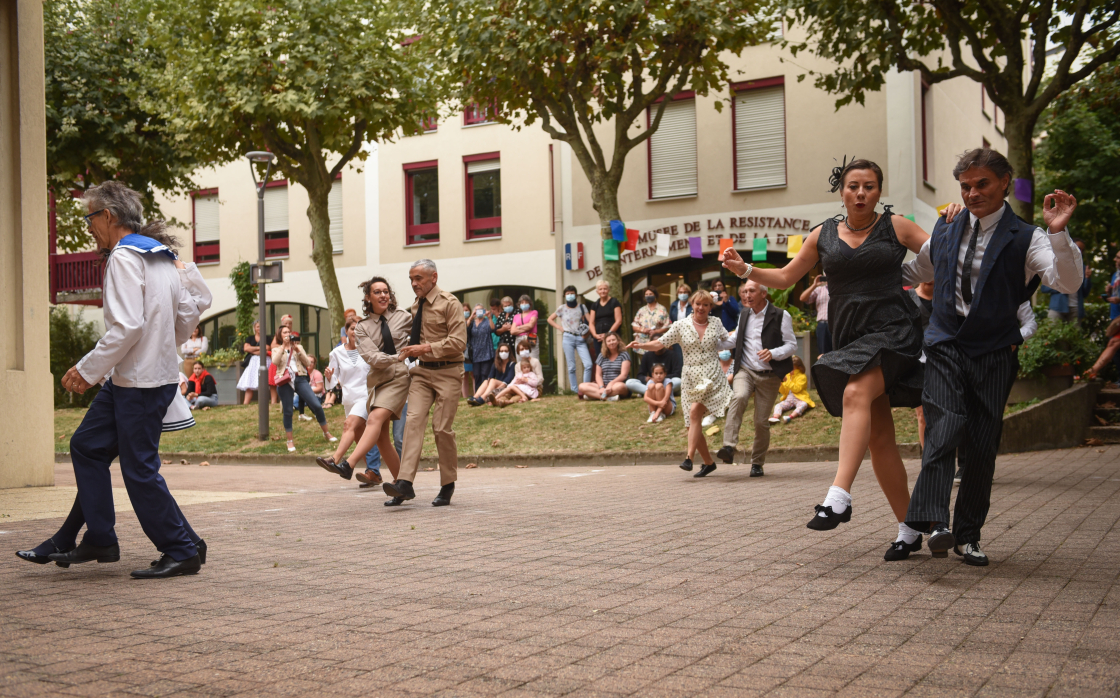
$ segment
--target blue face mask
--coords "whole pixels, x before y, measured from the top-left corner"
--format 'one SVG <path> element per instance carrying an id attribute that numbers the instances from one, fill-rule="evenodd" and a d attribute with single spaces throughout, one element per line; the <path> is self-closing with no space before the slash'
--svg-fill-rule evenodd
<path id="1" fill-rule="evenodd" d="M 524 303 L 520 305 L 522 312 L 527 312 L 531 309 L 532 305 L 525 303 Z"/>
<path id="2" fill-rule="evenodd" d="M 469 317 L 471 311 L 465 310 L 463 312 L 465 318 Z"/>
<path id="3" fill-rule="evenodd" d="M 513 306 L 503 306 L 503 311 L 506 313 L 511 313 L 515 310 Z"/>
<path id="4" fill-rule="evenodd" d="M 726 361 L 730 359 L 732 354 L 730 350 L 723 350 L 718 353 L 719 360 Z"/>
<path id="5" fill-rule="evenodd" d="M 479 317 L 483 317 L 485 314 L 485 310 L 480 308 L 475 310 L 475 315 Z"/>
<path id="6" fill-rule="evenodd" d="M 688 300 L 688 294 L 686 293 L 679 293 L 678 295 L 678 299 L 683 302 Z"/>
<path id="7" fill-rule="evenodd" d="M 564 299 L 568 302 L 574 302 L 576 299 L 576 295 L 574 294 L 567 294 Z"/>

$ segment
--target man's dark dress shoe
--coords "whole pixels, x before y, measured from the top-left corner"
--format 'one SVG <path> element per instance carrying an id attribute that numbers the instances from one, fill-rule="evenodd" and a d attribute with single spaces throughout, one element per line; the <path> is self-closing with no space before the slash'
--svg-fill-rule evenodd
<path id="1" fill-rule="evenodd" d="M 733 463 L 735 455 L 735 450 L 733 447 L 724 445 L 717 453 L 716 456 L 726 464 L 729 464 Z"/>
<path id="2" fill-rule="evenodd" d="M 818 514 L 813 517 L 807 525 L 807 528 L 823 531 L 835 529 L 841 523 L 849 522 L 851 518 L 852 507 L 848 506 L 842 514 L 835 514 L 831 506 L 816 505 L 815 509 Z"/>
<path id="3" fill-rule="evenodd" d="M 38 564 L 46 564 L 52 561 L 48 556 L 50 554 L 40 554 L 32 550 L 16 551 L 17 557 L 30 562 Z M 64 550 L 54 543 L 53 539 L 49 539 L 45 543 L 49 543 L 53 548 L 55 553 L 66 553 L 73 549 L 73 547 Z M 57 562 L 58 567 L 68 568 L 71 564 L 67 562 Z"/>
<path id="4" fill-rule="evenodd" d="M 893 541 L 884 556 L 884 561 L 898 561 L 908 559 L 910 553 L 921 550 L 923 537 L 919 536 L 914 543 L 907 543 L 904 541 Z"/>
<path id="5" fill-rule="evenodd" d="M 336 474 L 345 479 L 350 480 L 353 476 L 353 469 L 345 459 L 340 463 L 335 463 L 333 457 L 316 457 L 316 463 L 329 472 Z"/>
<path id="6" fill-rule="evenodd" d="M 384 492 L 391 497 L 399 497 L 405 500 L 410 500 L 415 498 L 415 492 L 411 482 L 404 480 L 397 480 L 393 483 L 383 483 L 382 487 Z"/>
<path id="7" fill-rule="evenodd" d="M 199 572 L 202 564 L 200 557 L 198 554 L 183 561 L 177 561 L 168 555 L 162 556 L 158 564 L 145 569 L 133 570 L 131 576 L 138 579 L 167 578 L 184 575 L 192 575 Z"/>
<path id="8" fill-rule="evenodd" d="M 201 539 L 195 543 L 196 550 L 202 565 L 206 565 L 206 556 L 207 546 L 204 540 Z M 161 554 L 160 558 L 151 562 L 150 566 L 154 567 L 160 564 L 167 555 L 165 554 Z"/>
<path id="9" fill-rule="evenodd" d="M 389 499 L 384 502 L 384 506 L 389 507 L 395 506 L 399 506 L 403 503 L 404 499 L 398 496 Z"/>
<path id="10" fill-rule="evenodd" d="M 96 560 L 99 563 L 119 562 L 120 556 L 119 544 L 115 543 L 109 546 L 94 546 L 83 541 L 73 550 L 63 553 L 51 553 L 48 558 L 57 563 L 79 564 Z"/>
<path id="11" fill-rule="evenodd" d="M 372 486 L 382 484 L 382 479 L 377 472 L 368 469 L 365 471 L 356 473 L 355 477 L 365 486 Z"/>
<path id="12" fill-rule="evenodd" d="M 764 476 L 763 466 L 758 464 L 753 464 L 750 473 L 749 477 L 760 477 Z"/>
<path id="13" fill-rule="evenodd" d="M 693 464 L 691 458 L 686 458 L 679 466 L 682 470 L 687 471 L 691 471 L 693 468 Z"/>
<path id="14" fill-rule="evenodd" d="M 455 483 L 453 482 L 447 485 L 443 485 L 436 497 L 432 502 L 432 506 L 446 506 L 450 505 L 452 496 L 455 489 Z"/>
<path id="15" fill-rule="evenodd" d="M 716 465 L 714 462 L 710 464 L 702 464 L 701 470 L 692 476 L 695 478 L 700 478 L 705 477 L 717 469 Z"/>
<path id="16" fill-rule="evenodd" d="M 947 557 L 948 551 L 956 546 L 955 538 L 948 528 L 942 524 L 936 524 L 933 528 L 930 534 L 927 545 L 933 558 L 943 558 Z"/>

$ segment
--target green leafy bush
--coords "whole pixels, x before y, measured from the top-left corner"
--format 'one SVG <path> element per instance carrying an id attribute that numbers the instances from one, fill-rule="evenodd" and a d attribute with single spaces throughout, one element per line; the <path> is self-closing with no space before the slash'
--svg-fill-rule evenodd
<path id="1" fill-rule="evenodd" d="M 62 388 L 61 380 L 65 373 L 95 346 L 101 335 L 94 323 L 84 320 L 80 315 L 74 316 L 64 306 L 51 307 L 49 319 L 50 345 L 50 368 L 53 378 L 55 407 L 87 407 L 99 391 L 99 386 L 95 386 L 81 395 L 70 393 Z"/>
<path id="2" fill-rule="evenodd" d="M 254 314 L 258 307 L 258 287 L 250 281 L 250 264 L 246 261 L 241 261 L 231 269 L 229 278 L 237 296 L 236 315 L 236 328 L 237 334 L 233 345 L 240 348 L 249 338 L 254 336 L 253 330 Z M 262 333 L 266 332 L 267 328 L 262 328 Z"/>
<path id="3" fill-rule="evenodd" d="M 1060 366 L 1072 366 L 1074 373 L 1079 374 L 1090 366 L 1100 353 L 1100 347 L 1089 339 L 1080 327 L 1075 324 L 1045 319 L 1039 322 L 1039 328 L 1035 335 L 1022 345 L 1017 353 L 1020 364 L 1019 378 L 1039 377 L 1046 368 Z"/>
<path id="4" fill-rule="evenodd" d="M 205 367 L 209 368 L 218 367 L 227 367 L 239 364 L 244 357 L 244 353 L 236 348 L 228 348 L 224 349 L 218 349 L 200 357 L 203 362 Z"/>

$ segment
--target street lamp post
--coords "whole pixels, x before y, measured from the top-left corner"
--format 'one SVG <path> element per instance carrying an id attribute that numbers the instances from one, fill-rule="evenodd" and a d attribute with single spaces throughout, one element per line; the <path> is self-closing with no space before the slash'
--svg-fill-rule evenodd
<path id="1" fill-rule="evenodd" d="M 268 388 L 268 373 L 266 357 L 271 343 L 267 333 L 266 314 L 266 295 L 265 288 L 268 281 L 263 271 L 265 263 L 264 210 L 264 194 L 266 184 L 269 180 L 274 158 L 272 153 L 261 151 L 254 151 L 247 154 L 257 194 L 258 232 L 258 312 L 261 331 L 260 344 L 260 354 L 257 397 L 258 401 L 258 434 L 260 440 L 267 442 L 270 438 L 269 419 L 269 410 L 270 392 Z M 263 178 L 258 181 L 255 163 L 265 163 L 265 173 Z"/>

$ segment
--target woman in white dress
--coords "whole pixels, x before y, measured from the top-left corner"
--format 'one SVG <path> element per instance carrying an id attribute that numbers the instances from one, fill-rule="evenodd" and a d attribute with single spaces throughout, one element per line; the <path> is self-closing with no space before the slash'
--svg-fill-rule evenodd
<path id="1" fill-rule="evenodd" d="M 331 461 L 333 463 L 341 462 L 350 446 L 363 436 L 368 415 L 367 405 L 368 397 L 367 381 L 371 366 L 360 356 L 357 348 L 355 328 L 357 321 L 356 317 L 351 317 L 345 324 L 346 341 L 333 349 L 329 356 L 329 364 L 325 372 L 326 386 L 328 391 L 341 384 L 345 423 L 344 431 Z"/>
<path id="2" fill-rule="evenodd" d="M 257 390 L 260 364 L 260 339 L 260 322 L 255 322 L 253 326 L 254 336 L 247 339 L 243 346 L 243 350 L 246 354 L 243 364 L 244 368 L 236 387 L 245 394 L 243 404 L 248 405 L 251 401 L 253 392 Z M 266 351 L 265 357 L 266 369 L 270 360 Z"/>
<path id="3" fill-rule="evenodd" d="M 693 469 L 692 457 L 698 450 L 702 459 L 702 469 L 693 477 L 703 477 L 717 469 L 703 433 L 702 422 L 706 414 L 718 418 L 724 415 L 732 393 L 718 359 L 718 351 L 726 345 L 728 334 L 720 321 L 709 322 L 709 315 L 714 303 L 711 296 L 707 291 L 696 291 L 690 300 L 692 315 L 678 320 L 657 340 L 643 343 L 631 342 L 627 347 L 657 352 L 678 343 L 683 349 L 682 387 L 681 394 L 685 422 L 688 432 L 687 456 L 680 466 L 685 472 Z"/>

